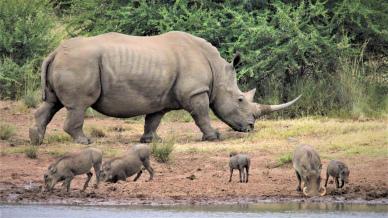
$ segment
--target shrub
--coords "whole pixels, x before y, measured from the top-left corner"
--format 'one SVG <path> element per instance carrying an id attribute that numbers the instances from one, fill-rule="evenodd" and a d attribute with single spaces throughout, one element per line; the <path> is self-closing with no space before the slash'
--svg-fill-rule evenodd
<path id="1" fill-rule="evenodd" d="M 151 153 L 158 162 L 165 163 L 169 161 L 170 159 L 170 155 L 174 149 L 174 144 L 175 144 L 173 140 L 166 140 L 168 141 L 157 142 L 153 142 L 151 146 Z"/>
<path id="2" fill-rule="evenodd" d="M 10 1 L 0 0 L 0 85 L 2 88 L 0 91 L 0 98 L 9 98 L 14 99 L 21 96 L 24 90 L 28 88 L 36 89 L 39 84 L 40 72 L 40 64 L 44 55 L 56 45 L 59 41 L 56 35 L 52 30 L 55 24 L 55 20 L 52 16 L 52 8 L 48 0 L 38 0 L 34 1 L 26 0 L 14 0 Z"/>
<path id="3" fill-rule="evenodd" d="M 10 124 L 4 123 L 0 123 L 0 139 L 3 140 L 7 140 L 11 138 L 11 137 L 15 135 L 15 130 L 16 130 L 14 126 Z"/>
<path id="4" fill-rule="evenodd" d="M 35 159 L 37 158 L 37 154 L 38 150 L 37 146 L 32 145 L 28 146 L 25 150 L 26 157 L 27 157 L 31 159 Z"/>
<path id="5" fill-rule="evenodd" d="M 103 130 L 95 127 L 91 127 L 90 132 L 91 136 L 94 137 L 100 138 L 105 137 L 106 134 L 105 133 Z"/>
<path id="6" fill-rule="evenodd" d="M 40 96 L 38 91 L 33 91 L 27 90 L 25 95 L 23 97 L 23 101 L 25 105 L 29 108 L 36 108 L 40 101 Z"/>

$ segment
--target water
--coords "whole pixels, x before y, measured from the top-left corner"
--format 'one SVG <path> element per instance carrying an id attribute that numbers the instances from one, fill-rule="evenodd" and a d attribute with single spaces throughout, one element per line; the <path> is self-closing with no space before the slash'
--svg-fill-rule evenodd
<path id="1" fill-rule="evenodd" d="M 197 206 L 64 206 L 42 205 L 0 205 L 0 218 L 49 218 L 53 217 L 58 218 L 72 217 L 93 218 L 121 218 L 134 217 L 139 218 L 154 217 L 163 217 L 172 218 L 181 217 L 194 218 L 217 217 L 231 217 L 235 218 L 258 217 L 278 217 L 282 218 L 289 217 L 309 217 L 320 218 L 339 217 L 343 218 L 352 217 L 369 217 L 373 218 L 382 217 L 388 217 L 388 205 L 362 205 L 340 204 L 318 204 L 288 203 L 284 204 L 265 203 L 261 204 L 239 205 Z"/>

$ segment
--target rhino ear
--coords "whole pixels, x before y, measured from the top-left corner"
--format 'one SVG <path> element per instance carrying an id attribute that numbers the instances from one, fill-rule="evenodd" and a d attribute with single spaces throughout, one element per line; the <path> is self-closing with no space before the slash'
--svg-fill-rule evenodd
<path id="1" fill-rule="evenodd" d="M 233 67 L 236 68 L 236 66 L 238 66 L 241 62 L 241 56 L 239 52 L 237 52 L 234 56 L 232 62 Z"/>
<path id="2" fill-rule="evenodd" d="M 256 90 L 256 88 L 253 89 L 249 91 L 244 93 L 245 98 L 250 102 L 253 102 L 254 97 Z"/>

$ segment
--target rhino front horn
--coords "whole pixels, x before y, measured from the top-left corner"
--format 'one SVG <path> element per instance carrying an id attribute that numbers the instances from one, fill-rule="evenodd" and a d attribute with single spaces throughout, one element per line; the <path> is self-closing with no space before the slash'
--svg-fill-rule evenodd
<path id="1" fill-rule="evenodd" d="M 255 115 L 257 117 L 264 114 L 276 111 L 287 108 L 288 107 L 292 105 L 301 98 L 302 95 L 299 95 L 298 97 L 291 101 L 283 104 L 275 105 L 270 105 L 256 104 L 256 108 Z"/>

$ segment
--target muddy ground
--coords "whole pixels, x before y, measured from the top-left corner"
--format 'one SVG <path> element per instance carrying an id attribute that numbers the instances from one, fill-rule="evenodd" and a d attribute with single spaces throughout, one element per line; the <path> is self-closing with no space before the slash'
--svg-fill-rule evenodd
<path id="1" fill-rule="evenodd" d="M 388 157 L 363 155 L 349 156 L 341 156 L 340 159 L 348 164 L 351 170 L 350 183 L 340 190 L 336 190 L 332 179 L 329 180 L 328 191 L 325 197 L 308 198 L 295 191 L 297 183 L 294 171 L 290 163 L 278 167 L 274 164 L 278 154 L 267 149 L 251 149 L 246 151 L 252 158 L 249 184 L 238 183 L 238 172 L 235 172 L 232 183 L 228 182 L 229 175 L 228 160 L 229 148 L 235 146 L 239 146 L 234 138 L 242 139 L 247 136 L 243 133 L 236 133 L 219 121 L 213 119 L 212 124 L 220 130 L 224 137 L 224 142 L 200 142 L 201 134 L 193 122 L 166 121 L 161 124 L 159 131 L 162 138 L 172 134 L 179 139 L 175 146 L 170 163 L 159 163 L 152 158 L 152 165 L 155 171 L 154 181 L 147 182 L 149 174 L 145 171 L 137 182 L 133 182 L 132 178 L 125 182 L 119 182 L 115 184 L 101 184 L 100 189 L 94 189 L 90 186 L 83 194 L 80 191 L 86 176 L 78 176 L 73 180 L 70 193 L 62 192 L 59 183 L 53 193 L 41 193 L 43 174 L 49 164 L 58 157 L 47 151 L 54 147 L 59 147 L 65 150 L 73 151 L 79 149 L 81 145 L 76 145 L 71 142 L 45 143 L 39 147 L 38 159 L 30 159 L 16 148 L 28 146 L 28 128 L 33 122 L 32 114 L 35 109 L 15 111 L 16 103 L 2 101 L 0 105 L 0 121 L 10 123 L 16 126 L 17 130 L 16 135 L 11 140 L 0 140 L 1 155 L 0 160 L 0 202 L 25 203 L 91 204 L 206 204 L 245 203 L 281 201 L 334 202 L 388 203 Z M 103 139 L 95 139 L 95 145 L 100 148 L 116 148 L 120 151 L 125 150 L 138 141 L 142 133 L 142 121 L 126 121 L 118 119 L 103 117 L 93 117 L 86 120 L 87 125 L 102 127 L 107 131 L 117 126 L 124 127 L 124 133 L 110 133 Z M 54 118 L 48 129 L 48 134 L 62 134 L 62 126 L 66 113 L 62 109 Z M 210 145 L 216 146 L 220 143 L 228 147 L 224 149 L 212 150 L 195 149 Z M 326 168 L 329 159 L 323 157 L 323 167 Z M 186 147 L 190 149 L 179 149 L 179 146 Z M 326 178 L 323 169 L 321 177 Z M 228 139 L 234 142 L 228 144 Z M 303 139 L 308 142 L 308 137 Z"/>

